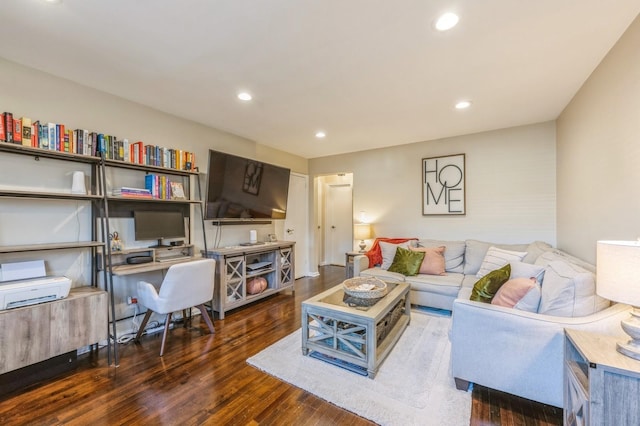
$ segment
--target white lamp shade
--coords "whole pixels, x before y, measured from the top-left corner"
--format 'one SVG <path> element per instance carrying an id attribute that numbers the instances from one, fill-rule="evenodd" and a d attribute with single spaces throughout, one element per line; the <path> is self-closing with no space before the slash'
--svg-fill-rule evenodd
<path id="1" fill-rule="evenodd" d="M 596 269 L 597 277 L 596 282 L 597 294 L 609 300 L 628 304 L 636 307 L 640 305 L 640 241 L 597 241 L 597 254 Z"/>
<path id="2" fill-rule="evenodd" d="M 354 227 L 354 239 L 359 240 L 363 240 L 370 239 L 371 237 L 371 225 L 366 223 L 363 223 L 359 224 L 355 224 Z"/>

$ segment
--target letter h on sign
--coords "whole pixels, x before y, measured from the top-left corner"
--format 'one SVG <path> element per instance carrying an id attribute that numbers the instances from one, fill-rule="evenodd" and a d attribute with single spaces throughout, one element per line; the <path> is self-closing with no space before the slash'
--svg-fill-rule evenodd
<path id="1" fill-rule="evenodd" d="M 422 160 L 422 193 L 423 215 L 465 215 L 465 154 L 458 154 L 458 155 L 424 158 Z"/>

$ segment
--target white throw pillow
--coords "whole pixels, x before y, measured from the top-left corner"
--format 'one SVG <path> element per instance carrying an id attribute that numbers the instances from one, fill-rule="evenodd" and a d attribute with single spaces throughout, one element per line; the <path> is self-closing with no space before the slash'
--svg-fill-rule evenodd
<path id="1" fill-rule="evenodd" d="M 500 268 L 511 262 L 520 262 L 527 254 L 527 252 L 519 252 L 506 250 L 491 246 L 488 250 L 481 265 L 476 277 L 480 278 L 483 277 L 490 272 Z"/>
<path id="2" fill-rule="evenodd" d="M 381 250 L 382 260 L 381 269 L 386 270 L 392 265 L 396 252 L 397 248 L 400 247 L 407 249 L 409 249 L 409 242 L 405 242 L 398 244 L 394 244 L 381 241 L 379 244 Z"/>

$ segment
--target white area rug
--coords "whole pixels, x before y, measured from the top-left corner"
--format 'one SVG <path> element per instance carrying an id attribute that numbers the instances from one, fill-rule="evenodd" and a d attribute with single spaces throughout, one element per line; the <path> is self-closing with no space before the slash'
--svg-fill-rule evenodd
<path id="1" fill-rule="evenodd" d="M 411 322 L 392 351 L 384 362 L 373 380 L 322 361 L 301 354 L 301 331 L 299 330 L 284 338 L 247 360 L 250 365 L 345 409 L 382 425 L 450 425 L 454 426 L 469 425 L 471 406 L 471 394 L 456 389 L 450 370 L 450 344 L 447 335 L 451 317 L 412 311 Z"/>

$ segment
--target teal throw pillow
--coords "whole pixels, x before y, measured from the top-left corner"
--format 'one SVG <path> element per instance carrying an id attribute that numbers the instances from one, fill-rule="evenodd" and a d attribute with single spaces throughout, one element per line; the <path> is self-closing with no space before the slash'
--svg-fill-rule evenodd
<path id="1" fill-rule="evenodd" d="M 392 263 L 388 270 L 388 271 L 400 273 L 406 276 L 410 276 L 417 275 L 425 256 L 425 252 L 419 252 L 410 250 L 400 247 L 398 247 Z"/>
<path id="2" fill-rule="evenodd" d="M 479 302 L 490 303 L 499 289 L 505 282 L 509 280 L 511 272 L 511 264 L 507 264 L 501 268 L 491 271 L 475 283 L 470 298 L 470 300 Z"/>

